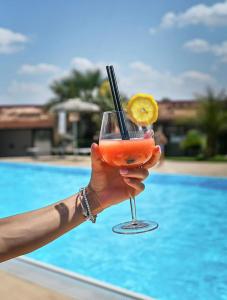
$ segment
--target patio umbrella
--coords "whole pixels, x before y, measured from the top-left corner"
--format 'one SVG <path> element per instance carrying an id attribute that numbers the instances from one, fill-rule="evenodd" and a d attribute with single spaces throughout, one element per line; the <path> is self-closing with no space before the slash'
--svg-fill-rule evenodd
<path id="1" fill-rule="evenodd" d="M 99 112 L 100 110 L 99 106 L 93 103 L 86 102 L 79 99 L 80 98 L 76 98 L 74 99 L 70 99 L 58 104 L 54 105 L 51 109 L 52 112 L 56 112 L 60 114 L 63 112 L 75 112 L 79 113 L 84 112 Z M 74 146 L 77 147 L 78 126 L 78 120 L 77 120 L 73 122 L 73 132 L 74 142 Z"/>
<path id="2" fill-rule="evenodd" d="M 100 110 L 99 106 L 93 103 L 82 101 L 78 98 L 74 98 L 76 99 L 70 99 L 64 102 L 54 105 L 51 109 L 51 111 L 58 112 L 58 111 L 73 112 L 99 112 Z"/>

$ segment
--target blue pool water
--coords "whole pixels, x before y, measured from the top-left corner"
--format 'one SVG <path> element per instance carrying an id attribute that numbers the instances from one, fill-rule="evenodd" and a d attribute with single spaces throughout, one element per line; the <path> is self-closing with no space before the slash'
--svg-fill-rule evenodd
<path id="1" fill-rule="evenodd" d="M 146 190 L 137 198 L 138 215 L 142 218 L 156 220 L 161 227 L 156 231 L 140 235 L 124 236 L 112 233 L 111 229 L 113 225 L 129 219 L 129 203 L 126 202 L 107 210 L 100 215 L 95 226 L 89 222 L 83 224 L 52 243 L 28 255 L 31 258 L 73 271 L 159 299 L 178 300 L 220 300 L 227 300 L 227 179 L 202 177 L 152 174 L 146 182 Z M 0 163 L 0 218 L 33 209 L 46 205 L 75 193 L 79 187 L 84 186 L 88 183 L 90 170 L 79 168 L 50 167 L 39 165 L 31 165 L 7 163 Z"/>

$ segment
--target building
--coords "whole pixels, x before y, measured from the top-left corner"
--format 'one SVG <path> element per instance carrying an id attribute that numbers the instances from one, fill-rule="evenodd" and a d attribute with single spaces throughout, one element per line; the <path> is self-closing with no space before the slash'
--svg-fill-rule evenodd
<path id="1" fill-rule="evenodd" d="M 0 156 L 24 156 L 29 154 L 32 150 L 39 149 L 39 154 L 49 154 L 54 145 L 54 136 L 56 139 L 56 118 L 50 113 L 45 111 L 43 106 L 28 105 L 0 106 Z M 193 128 L 193 124 L 186 122 L 188 119 L 196 117 L 198 103 L 195 101 L 177 101 L 163 100 L 159 102 L 159 115 L 158 122 L 155 123 L 154 130 L 161 126 L 164 133 L 168 140 L 168 143 L 165 148 L 167 155 L 181 155 L 182 153 L 179 145 L 188 130 Z M 92 142 L 93 134 L 90 134 L 88 129 L 93 129 L 90 116 L 81 115 L 81 122 L 79 123 L 80 145 L 88 147 Z M 72 133 L 70 130 L 70 119 L 67 126 L 69 126 L 68 130 L 71 135 Z"/>
<path id="2" fill-rule="evenodd" d="M 53 116 L 46 112 L 44 110 L 42 106 L 29 105 L 11 106 L 5 105 L 0 107 L 0 156 L 23 156 L 28 155 L 28 152 L 34 150 L 36 147 L 40 151 L 49 154 L 52 146 L 53 138 L 54 120 Z"/>
<path id="3" fill-rule="evenodd" d="M 198 102 L 194 100 L 180 100 L 176 101 L 170 100 L 163 100 L 158 102 L 159 106 L 159 114 L 158 121 L 154 127 L 154 132 L 159 127 L 161 127 L 164 134 L 167 138 L 168 142 L 165 147 L 165 151 L 167 155 L 172 155 L 176 156 L 179 155 L 183 155 L 183 152 L 180 147 L 180 143 L 186 135 L 187 131 L 191 129 L 196 128 L 195 122 L 189 121 L 196 118 L 198 106 Z"/>

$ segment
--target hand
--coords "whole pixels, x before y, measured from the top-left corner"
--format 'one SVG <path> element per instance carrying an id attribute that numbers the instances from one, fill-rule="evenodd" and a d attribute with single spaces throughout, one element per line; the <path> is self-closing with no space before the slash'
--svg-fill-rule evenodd
<path id="1" fill-rule="evenodd" d="M 88 186 L 89 191 L 94 193 L 100 204 L 101 210 L 127 199 L 131 196 L 135 196 L 142 192 L 145 187 L 142 181 L 146 179 L 149 174 L 148 169 L 154 166 L 159 160 L 161 154 L 160 147 L 156 146 L 153 153 L 152 158 L 141 168 L 126 169 L 126 168 L 121 169 L 110 166 L 102 160 L 98 145 L 94 143 L 91 148 L 92 173 L 90 182 Z"/>

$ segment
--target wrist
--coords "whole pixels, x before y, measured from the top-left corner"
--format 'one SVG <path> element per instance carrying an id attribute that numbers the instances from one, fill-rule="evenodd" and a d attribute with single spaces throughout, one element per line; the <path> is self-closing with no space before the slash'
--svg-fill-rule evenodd
<path id="1" fill-rule="evenodd" d="M 104 208 L 102 206 L 100 202 L 100 200 L 98 194 L 94 191 L 90 185 L 89 184 L 86 188 L 86 191 L 89 204 L 91 211 L 93 215 L 96 215 L 103 211 Z"/>

